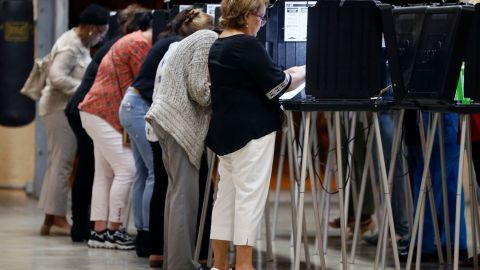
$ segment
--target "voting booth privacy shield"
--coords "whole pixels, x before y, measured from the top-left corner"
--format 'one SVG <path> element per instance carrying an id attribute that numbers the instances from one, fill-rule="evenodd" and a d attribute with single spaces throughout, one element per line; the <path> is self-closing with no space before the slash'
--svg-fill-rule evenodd
<path id="1" fill-rule="evenodd" d="M 382 83 L 382 32 L 380 12 L 376 2 L 367 0 L 351 1 L 342 2 L 333 0 L 318 1 L 315 6 L 308 9 L 307 56 L 306 93 L 318 99 L 367 99 L 380 93 Z"/>
<path id="2" fill-rule="evenodd" d="M 307 60 L 306 93 L 318 99 L 338 99 L 359 100 L 379 96 L 382 89 L 381 77 L 383 57 L 382 52 L 382 33 L 384 40 L 396 99 L 403 97 L 420 105 L 445 106 L 453 102 L 465 46 L 467 34 L 473 15 L 473 7 L 459 5 L 437 6 L 394 7 L 392 11 L 390 6 L 373 1 L 345 1 L 341 6 L 339 1 L 328 0 L 319 2 L 316 6 L 309 8 L 308 27 Z"/>
<path id="3" fill-rule="evenodd" d="M 456 88 L 460 73 L 461 66 L 464 56 L 465 44 L 467 40 L 469 26 L 473 17 L 473 7 L 469 6 L 454 5 L 452 6 L 427 6 L 419 16 L 416 12 L 415 26 L 410 39 L 403 36 L 402 48 L 410 49 L 409 46 L 413 44 L 414 55 L 409 55 L 405 59 L 401 56 L 400 61 L 405 60 L 405 66 L 407 71 L 411 67 L 412 71 L 405 75 L 408 79 L 406 86 L 407 91 L 406 98 L 414 101 L 421 105 L 426 105 L 445 106 L 453 103 Z M 410 13 L 405 13 L 400 9 L 396 12 L 401 13 L 408 18 Z M 419 26 L 422 32 L 418 38 L 417 33 Z M 401 27 L 400 20 L 397 25 L 397 29 Z M 404 18 L 403 22 L 408 20 Z"/>

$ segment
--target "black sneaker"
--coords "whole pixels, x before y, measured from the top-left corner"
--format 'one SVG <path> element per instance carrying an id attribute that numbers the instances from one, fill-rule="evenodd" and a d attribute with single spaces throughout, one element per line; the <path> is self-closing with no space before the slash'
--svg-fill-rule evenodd
<path id="1" fill-rule="evenodd" d="M 107 229 L 101 232 L 97 232 L 93 230 L 90 233 L 90 237 L 87 244 L 90 248 L 106 248 L 106 241 L 108 233 Z"/>
<path id="2" fill-rule="evenodd" d="M 135 249 L 135 243 L 133 238 L 123 229 L 124 228 L 114 231 L 110 231 L 108 232 L 108 236 L 106 242 L 106 246 L 109 248 L 114 248 L 122 250 L 130 250 Z"/>
<path id="3" fill-rule="evenodd" d="M 148 258 L 150 254 L 149 249 L 149 231 L 137 230 L 137 235 L 135 239 L 135 245 L 136 253 L 138 257 L 143 257 Z"/>

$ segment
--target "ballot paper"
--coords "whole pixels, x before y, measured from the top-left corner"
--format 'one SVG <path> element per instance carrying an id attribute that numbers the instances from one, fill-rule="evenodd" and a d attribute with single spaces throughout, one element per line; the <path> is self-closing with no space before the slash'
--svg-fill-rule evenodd
<path id="1" fill-rule="evenodd" d="M 284 42 L 303 42 L 307 41 L 307 31 L 308 11 L 308 7 L 314 6 L 316 3 L 316 1 L 286 1 L 285 4 L 284 29 Z"/>
<path id="2" fill-rule="evenodd" d="M 220 4 L 207 4 L 206 7 L 206 13 L 212 17 L 213 18 L 215 18 L 215 9 L 218 7 L 220 7 Z"/>
<path id="3" fill-rule="evenodd" d="M 300 93 L 305 89 L 305 83 L 302 83 L 300 86 L 295 89 L 284 93 L 279 99 L 282 100 L 287 100 L 291 99 L 296 96 Z"/>

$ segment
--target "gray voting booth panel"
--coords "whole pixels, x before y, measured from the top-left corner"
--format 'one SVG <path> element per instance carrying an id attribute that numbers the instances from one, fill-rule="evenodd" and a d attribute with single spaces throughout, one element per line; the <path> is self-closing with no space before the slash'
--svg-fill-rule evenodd
<path id="1" fill-rule="evenodd" d="M 307 44 L 305 40 L 301 41 L 295 41 L 297 38 L 292 38 L 292 41 L 286 41 L 285 36 L 286 20 L 285 16 L 286 8 L 286 3 L 299 5 L 291 8 L 299 12 L 306 9 L 306 3 L 315 4 L 315 1 L 287 1 L 282 0 L 278 1 L 267 9 L 267 14 L 268 18 L 266 26 L 258 33 L 257 37 L 261 40 L 265 37 L 267 50 L 274 62 L 283 68 L 286 69 L 293 66 L 301 66 L 306 64 L 306 52 Z"/>

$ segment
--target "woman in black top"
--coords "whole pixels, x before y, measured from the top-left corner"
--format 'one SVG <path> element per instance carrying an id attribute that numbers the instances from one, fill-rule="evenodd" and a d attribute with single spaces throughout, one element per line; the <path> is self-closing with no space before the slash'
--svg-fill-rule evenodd
<path id="1" fill-rule="evenodd" d="M 221 4 L 221 23 L 225 30 L 211 48 L 208 61 L 211 81 L 212 116 L 207 137 L 207 144 L 219 157 L 220 182 L 212 216 L 211 236 L 215 258 L 215 269 L 229 269 L 228 258 L 228 249 L 230 240 L 236 245 L 236 270 L 252 269 L 252 249 L 259 223 L 262 217 L 267 195 L 273 160 L 275 136 L 276 132 L 281 126 L 282 114 L 278 99 L 281 94 L 300 85 L 305 79 L 305 67 L 296 67 L 283 71 L 271 60 L 266 51 L 256 38 L 256 34 L 265 23 L 266 0 L 223 0 Z"/>

